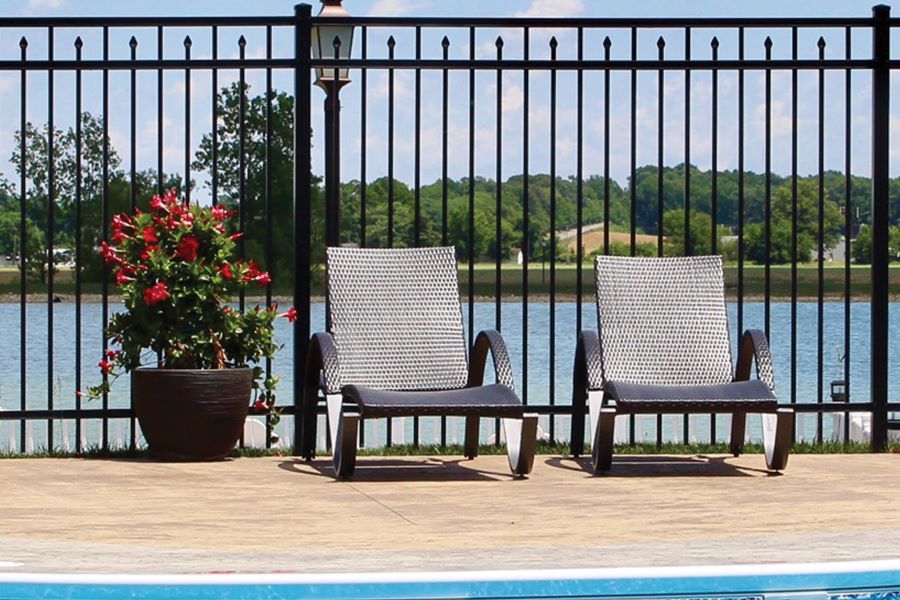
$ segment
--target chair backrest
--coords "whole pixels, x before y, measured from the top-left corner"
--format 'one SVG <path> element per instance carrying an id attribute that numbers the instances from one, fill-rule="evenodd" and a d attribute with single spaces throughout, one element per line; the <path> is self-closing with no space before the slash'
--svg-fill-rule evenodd
<path id="1" fill-rule="evenodd" d="M 465 388 L 468 375 L 467 352 L 459 298 L 457 267 L 454 247 L 390 249 L 327 248 L 328 293 L 331 319 L 331 328 L 338 354 L 341 383 L 363 385 L 392 390 L 430 390 Z"/>
<path id="2" fill-rule="evenodd" d="M 599 256 L 596 260 L 595 271 L 597 294 L 599 334 L 601 344 L 604 379 L 656 385 L 680 385 L 725 383 L 733 380 L 733 367 L 724 290 L 722 260 L 720 256 L 650 258 Z"/>

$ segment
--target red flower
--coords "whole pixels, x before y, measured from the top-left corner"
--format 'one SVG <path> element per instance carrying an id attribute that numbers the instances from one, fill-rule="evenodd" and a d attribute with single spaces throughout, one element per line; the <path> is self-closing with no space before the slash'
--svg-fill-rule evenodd
<path id="1" fill-rule="evenodd" d="M 163 197 L 156 196 L 150 200 L 150 206 L 153 211 L 170 211 L 176 214 L 180 214 L 181 209 L 174 189 L 169 189 Z"/>
<path id="2" fill-rule="evenodd" d="M 294 323 L 298 317 L 298 313 L 295 307 L 292 306 L 288 311 L 277 316 L 287 318 L 290 323 Z"/>
<path id="3" fill-rule="evenodd" d="M 236 241 L 245 235 L 244 234 L 243 232 L 239 232 L 231 235 L 230 238 L 232 241 Z"/>
<path id="4" fill-rule="evenodd" d="M 127 214 L 121 214 L 113 216 L 112 223 L 113 233 L 111 238 L 113 242 L 118 243 L 128 238 L 128 234 L 125 233 L 125 229 L 130 229 L 133 227 Z"/>
<path id="5" fill-rule="evenodd" d="M 100 368 L 103 375 L 108 375 L 111 371 L 114 365 L 106 360 L 102 360 L 97 364 Z"/>
<path id="6" fill-rule="evenodd" d="M 161 229 L 165 229 L 170 230 L 174 229 L 178 226 L 175 221 L 171 215 L 167 215 L 164 217 L 154 217 L 153 221 L 156 226 Z"/>
<path id="7" fill-rule="evenodd" d="M 142 234 L 144 241 L 148 244 L 155 244 L 159 242 L 156 232 L 155 228 L 151 226 L 146 226 L 143 230 Z"/>
<path id="8" fill-rule="evenodd" d="M 195 217 L 193 213 L 187 210 L 185 210 L 181 216 L 181 225 L 186 228 L 190 228 L 195 220 Z"/>
<path id="9" fill-rule="evenodd" d="M 247 283 L 253 280 L 260 275 L 259 265 L 255 261 L 251 260 L 247 264 L 247 268 L 242 277 L 242 280 Z"/>
<path id="10" fill-rule="evenodd" d="M 146 304 L 153 305 L 166 300 L 170 297 L 168 289 L 165 282 L 160 282 L 146 289 L 143 294 L 143 298 Z"/>
<path id="11" fill-rule="evenodd" d="M 124 228 L 132 226 L 130 217 L 126 214 L 122 213 L 123 214 L 114 215 L 112 219 L 112 226 L 115 228 Z"/>
<path id="12" fill-rule="evenodd" d="M 108 264 L 122 264 L 122 259 L 117 255 L 117 250 L 113 248 L 106 242 L 101 242 L 101 249 L 100 253 L 104 260 Z"/>
<path id="13" fill-rule="evenodd" d="M 121 286 L 129 282 L 134 281 L 134 278 L 128 275 L 126 270 L 122 267 L 116 274 L 116 285 Z"/>
<path id="14" fill-rule="evenodd" d="M 223 205 L 218 205 L 212 208 L 212 216 L 215 221 L 223 221 L 235 215 L 237 211 L 228 211 Z"/>
<path id="15" fill-rule="evenodd" d="M 267 272 L 263 272 L 253 278 L 253 282 L 254 281 L 262 286 L 268 286 L 271 282 L 271 277 Z"/>
<path id="16" fill-rule="evenodd" d="M 194 236 L 188 235 L 183 237 L 179 243 L 174 256 L 188 262 L 195 260 L 197 257 L 197 251 L 200 245 L 198 240 Z"/>
<path id="17" fill-rule="evenodd" d="M 223 278 L 230 281 L 234 279 L 234 275 L 230 263 L 224 263 L 221 267 L 219 271 Z"/>
<path id="18" fill-rule="evenodd" d="M 268 406 L 263 400 L 259 399 L 255 401 L 253 405 L 253 409 L 259 411 L 268 411 Z"/>
<path id="19" fill-rule="evenodd" d="M 108 349 L 104 349 L 104 355 L 106 359 L 113 360 L 120 354 L 120 351 Z"/>

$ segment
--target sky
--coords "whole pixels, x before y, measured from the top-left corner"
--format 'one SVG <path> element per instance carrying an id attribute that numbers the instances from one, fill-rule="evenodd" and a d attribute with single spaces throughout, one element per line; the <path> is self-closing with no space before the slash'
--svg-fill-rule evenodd
<path id="1" fill-rule="evenodd" d="M 870 16 L 873 2 L 757 0 L 753 2 L 622 0 L 346 0 L 345 7 L 351 15 L 563 17 L 738 16 Z M 294 2 L 281 0 L 215 1 L 0 0 L 0 16 L 143 16 L 292 15 Z M 530 76 L 529 173 L 549 173 L 550 151 L 555 147 L 558 174 L 566 176 L 577 170 L 577 99 L 574 72 L 560 72 L 557 77 L 557 137 L 550 139 L 550 75 L 536 71 Z M 362 136 L 360 72 L 351 72 L 352 81 L 342 92 L 342 179 L 359 178 L 362 139 L 366 140 L 368 180 L 383 176 L 387 170 L 387 73 L 373 69 L 367 76 L 367 133 Z M 495 71 L 478 72 L 475 87 L 475 174 L 496 177 L 497 76 Z M 501 177 L 522 172 L 523 73 L 507 70 L 500 81 L 502 142 Z M 422 182 L 431 183 L 441 175 L 441 72 L 422 71 Z M 624 185 L 630 170 L 630 73 L 612 73 L 610 93 L 611 176 Z M 414 73 L 395 71 L 395 174 L 406 182 L 414 181 Z M 805 176 L 818 169 L 818 74 L 801 71 L 798 76 L 798 171 Z M 165 75 L 164 108 L 164 163 L 167 171 L 184 172 L 185 80 L 181 71 Z M 449 175 L 455 179 L 468 175 L 468 72 L 453 72 L 449 79 Z M 590 71 L 584 75 L 584 175 L 603 174 L 603 73 Z M 671 166 L 685 161 L 685 79 L 682 73 L 668 72 L 663 83 L 664 162 Z M 707 170 L 711 164 L 711 74 L 693 72 L 690 89 L 690 161 Z M 783 175 L 791 172 L 791 78 L 788 72 L 772 73 L 772 170 Z M 824 92 L 825 168 L 844 170 L 844 72 L 826 72 Z M 657 163 L 658 92 L 656 71 L 638 74 L 636 164 Z M 869 74 L 860 71 L 852 77 L 851 120 L 852 172 L 868 176 L 870 168 L 870 115 Z M 137 75 L 137 168 L 154 168 L 157 160 L 156 72 Z M 764 75 L 748 71 L 745 82 L 745 167 L 758 171 L 764 170 Z M 719 75 L 719 169 L 737 167 L 737 73 L 722 70 Z M 8 162 L 20 116 L 18 72 L 0 71 L 0 174 L 17 181 Z M 129 73 L 113 72 L 110 76 L 110 137 L 126 168 L 129 164 Z M 211 128 L 211 72 L 197 70 L 191 74 L 191 155 Z M 29 38 L 28 57 L 47 57 L 46 29 L 0 29 L 0 60 L 18 60 L 20 36 Z M 495 58 L 497 36 L 504 37 L 504 59 L 523 56 L 521 29 L 478 29 L 475 47 L 476 58 Z M 183 36 L 192 36 L 192 58 L 211 56 L 209 28 L 167 28 L 164 47 L 165 57 L 184 57 Z M 113 30 L 109 33 L 112 58 L 128 58 L 131 34 L 138 39 L 138 57 L 156 57 L 156 29 Z M 440 58 L 442 36 L 449 36 L 451 57 L 467 57 L 470 49 L 467 29 L 428 29 L 423 32 L 423 57 Z M 666 39 L 666 57 L 683 58 L 685 51 L 684 30 L 641 30 L 638 38 L 639 58 L 656 58 L 658 37 Z M 73 58 L 75 36 L 84 38 L 84 58 L 100 58 L 100 32 L 96 29 L 65 28 L 55 31 L 55 56 Z M 720 40 L 719 58 L 736 58 L 737 35 L 733 29 L 694 29 L 690 48 L 694 57 L 709 57 L 712 35 Z M 237 56 L 237 37 L 246 35 L 248 57 L 264 57 L 264 28 L 223 28 L 219 33 L 219 56 Z M 55 125 L 64 129 L 74 124 L 74 76 L 70 71 L 54 74 Z M 631 52 L 629 30 L 586 30 L 584 56 L 602 58 L 604 35 L 612 38 L 612 58 L 627 58 Z M 826 40 L 826 57 L 844 57 L 844 31 L 838 29 L 800 32 L 798 52 L 801 58 L 816 58 L 818 36 Z M 549 58 L 549 39 L 557 36 L 559 58 L 575 58 L 576 40 L 572 30 L 532 30 L 529 55 Z M 368 56 L 386 56 L 386 38 L 395 35 L 397 57 L 412 57 L 415 42 L 411 31 L 369 28 Z M 764 37 L 773 37 L 773 58 L 790 57 L 789 31 L 749 29 L 746 38 L 747 57 L 762 58 Z M 47 73 L 30 73 L 27 118 L 43 124 L 47 115 Z M 322 91 L 313 88 L 314 171 L 323 171 Z M 892 100 L 891 171 L 900 175 L 900 98 L 895 92 Z M 100 73 L 84 74 L 84 109 L 101 115 Z M 272 51 L 277 58 L 293 56 L 291 28 L 275 28 Z M 853 32 L 852 56 L 865 59 L 870 51 L 870 31 L 859 28 Z M 253 95 L 264 91 L 265 72 L 252 70 L 246 75 Z M 292 72 L 275 70 L 273 80 L 275 89 L 292 90 Z M 200 200 L 208 195 L 205 173 L 193 173 Z M 220 87 L 236 80 L 237 71 L 221 70 Z M 358 31 L 353 56 L 360 56 Z"/>

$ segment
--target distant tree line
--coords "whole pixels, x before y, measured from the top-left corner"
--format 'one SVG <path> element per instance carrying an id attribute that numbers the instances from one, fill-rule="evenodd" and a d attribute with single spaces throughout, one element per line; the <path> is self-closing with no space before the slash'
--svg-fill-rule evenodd
<path id="1" fill-rule="evenodd" d="M 501 184 L 501 244 L 496 241 L 496 181 L 481 177 L 474 179 L 474 252 L 476 256 L 509 258 L 512 248 L 522 248 L 524 225 L 524 177 L 516 174 Z M 663 169 L 663 231 L 665 255 L 684 254 L 684 165 Z M 745 256 L 752 261 L 765 263 L 765 176 L 747 171 L 744 184 L 745 204 L 744 231 Z M 771 263 L 776 264 L 792 261 L 792 233 L 793 199 L 791 180 L 773 176 L 771 199 Z M 547 246 L 550 233 L 551 181 L 547 174 L 530 175 L 528 190 L 529 208 L 528 247 L 531 258 L 540 259 Z M 692 167 L 690 232 L 692 253 L 698 254 L 712 251 L 711 173 Z M 797 257 L 807 261 L 818 245 L 818 179 L 814 176 L 797 179 Z M 718 175 L 717 250 L 736 260 L 736 240 L 728 240 L 738 231 L 738 200 L 737 173 L 725 170 Z M 459 258 L 468 256 L 469 180 L 465 179 L 447 181 L 447 240 L 457 247 Z M 639 169 L 635 192 L 636 233 L 658 235 L 657 167 L 646 166 Z M 834 245 L 844 233 L 843 196 L 845 183 L 843 175 L 829 171 L 824 178 L 823 212 L 824 222 L 822 243 L 826 248 Z M 367 246 L 386 245 L 388 198 L 388 179 L 382 178 L 365 185 Z M 420 244 L 438 245 L 443 238 L 443 195 L 441 180 L 420 188 Z M 400 180 L 393 183 L 394 246 L 413 246 L 415 239 L 415 191 Z M 342 242 L 357 244 L 362 240 L 360 181 L 351 181 L 342 185 Z M 577 179 L 559 177 L 556 183 L 556 232 L 577 227 Z M 604 179 L 598 175 L 583 180 L 583 225 L 604 223 Z M 610 230 L 630 231 L 631 192 L 611 179 L 609 187 Z M 861 218 L 868 218 L 868 179 L 853 177 L 852 207 L 858 207 Z M 642 243 L 635 249 L 638 255 L 657 255 L 656 244 Z M 610 252 L 630 253 L 630 245 L 612 244 Z"/>
<path id="2" fill-rule="evenodd" d="M 266 96 L 251 96 L 246 86 L 245 173 L 242 204 L 239 152 L 241 88 L 236 83 L 222 89 L 218 97 L 217 201 L 244 211 L 245 254 L 266 266 L 280 286 L 292 282 L 293 230 L 293 96 L 272 92 L 272 137 L 266 140 Z M 104 138 L 101 119 L 85 112 L 81 125 L 80 188 L 74 129 L 53 131 L 54 194 L 52 234 L 55 248 L 75 249 L 76 198 L 80 195 L 82 276 L 87 281 L 99 281 L 103 269 L 94 251 L 103 239 L 104 187 L 108 216 L 130 210 L 132 193 L 142 210 L 157 190 L 159 175 L 153 169 L 138 171 L 133 182 L 116 149 Z M 791 178 L 771 174 L 771 230 L 769 254 L 765 245 L 766 175 L 745 171 L 743 175 L 744 255 L 751 262 L 779 264 L 792 261 L 794 240 L 799 261 L 814 257 L 819 246 L 832 247 L 845 232 L 846 182 L 844 174 L 830 170 L 823 174 L 823 232 L 819 240 L 819 176 L 799 177 L 796 188 L 796 235 L 793 230 L 794 192 Z M 524 176 L 515 174 L 501 184 L 500 241 L 496 239 L 496 182 L 488 178 L 447 180 L 447 220 L 443 219 L 443 182 L 439 180 L 419 188 L 420 223 L 419 240 L 422 245 L 438 245 L 446 238 L 463 260 L 472 251 L 477 258 L 510 258 L 514 249 L 523 247 L 524 215 Z M 25 197 L 26 258 L 28 276 L 44 282 L 55 261 L 48 256 L 49 158 L 48 127 L 27 123 L 25 160 L 18 151 L 22 131 L 18 131 L 10 160 L 18 174 L 14 182 L 0 181 L 0 252 L 9 257 L 21 252 L 21 204 L 18 181 L 24 167 L 28 184 Z M 658 170 L 654 165 L 637 168 L 634 183 L 635 229 L 639 234 L 664 235 L 664 254 L 684 254 L 684 224 L 685 164 L 663 168 L 663 221 L 658 223 Z M 556 178 L 556 232 L 550 232 L 551 180 L 545 173 L 528 176 L 529 222 L 526 241 L 531 260 L 547 259 L 553 235 L 577 225 L 577 180 L 573 177 Z M 367 246 L 387 246 L 389 189 L 387 177 L 362 185 L 354 180 L 342 184 L 342 243 L 360 244 L 364 233 Z M 711 253 L 713 233 L 712 206 L 712 173 L 691 165 L 690 247 L 693 254 Z M 720 171 L 717 178 L 716 250 L 735 260 L 740 197 L 738 171 Z M 860 264 L 871 261 L 871 237 L 868 232 L 870 179 L 852 175 L 850 182 L 850 208 L 855 227 L 862 226 L 852 254 Z M 400 180 L 393 181 L 394 246 L 415 245 L 415 190 Z M 625 187 L 610 179 L 608 220 L 611 231 L 631 231 L 632 181 Z M 596 174 L 582 181 L 583 225 L 604 223 L 605 180 Z M 311 188 L 314 263 L 320 263 L 324 254 L 324 214 L 322 180 L 316 177 Z M 891 180 L 892 255 L 900 254 L 900 180 Z M 212 136 L 205 134 L 193 158 L 192 172 L 211 171 L 213 164 Z M 179 173 L 164 173 L 162 187 L 180 189 L 183 184 Z M 474 208 L 474 247 L 468 248 L 470 195 Z M 642 243 L 634 249 L 638 255 L 657 255 L 656 244 Z M 574 260 L 573 254 L 564 243 L 556 243 L 558 260 Z M 630 245 L 617 242 L 609 250 L 614 253 L 631 253 Z M 362 193 L 365 197 L 365 224 L 360 223 Z M 104 140 L 107 146 L 107 172 L 104 186 Z M 272 245 L 272 261 L 267 261 L 267 243 Z"/>

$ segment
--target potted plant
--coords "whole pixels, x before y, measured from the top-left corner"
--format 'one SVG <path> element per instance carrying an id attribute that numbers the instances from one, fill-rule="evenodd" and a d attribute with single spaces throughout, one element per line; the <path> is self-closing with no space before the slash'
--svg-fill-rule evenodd
<path id="1" fill-rule="evenodd" d="M 230 454 L 239 438 L 251 403 L 258 412 L 265 412 L 271 426 L 279 418 L 274 408 L 277 377 L 265 377 L 259 362 L 273 356 L 277 348 L 273 336 L 273 320 L 278 316 L 296 320 L 295 308 L 278 315 L 275 307 L 256 307 L 242 312 L 228 304 L 239 291 L 253 285 L 268 286 L 271 277 L 253 261 L 235 260 L 235 242 L 242 234 L 228 229 L 233 212 L 222 206 L 204 207 L 183 204 L 173 191 L 151 200 L 149 213 L 138 210 L 131 216 L 122 213 L 113 217 L 111 243 L 102 242 L 100 254 L 113 269 L 126 311 L 113 315 L 106 333 L 118 349 L 107 349 L 99 365 L 105 381 L 87 392 L 93 399 L 109 391 L 111 383 L 128 371 L 131 375 L 135 412 L 152 455 L 168 460 L 216 460 Z"/>

